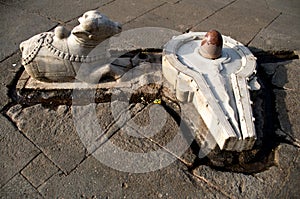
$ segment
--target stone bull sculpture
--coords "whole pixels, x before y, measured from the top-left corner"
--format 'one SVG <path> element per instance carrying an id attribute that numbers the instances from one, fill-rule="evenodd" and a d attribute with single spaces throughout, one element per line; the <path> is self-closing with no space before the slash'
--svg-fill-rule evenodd
<path id="1" fill-rule="evenodd" d="M 87 11 L 83 16 L 78 19 L 80 24 L 70 31 L 61 26 L 55 28 L 54 32 L 46 32 L 36 35 L 20 44 L 20 48 L 22 52 L 22 64 L 29 75 L 37 80 L 51 82 L 68 82 L 78 78 L 78 71 L 85 70 L 85 74 L 90 73 L 95 73 L 101 76 L 104 70 L 99 72 L 99 67 L 103 67 L 103 60 L 107 59 L 107 52 L 105 48 L 95 53 L 90 53 L 96 48 L 104 42 L 110 37 L 121 32 L 121 27 L 119 23 L 112 21 L 104 15 L 97 11 Z M 90 80 L 94 83 L 98 83 L 93 80 Z M 110 68 L 105 71 L 109 72 Z M 84 65 L 84 69 L 80 68 Z M 100 77 L 95 77 L 99 79 Z"/>

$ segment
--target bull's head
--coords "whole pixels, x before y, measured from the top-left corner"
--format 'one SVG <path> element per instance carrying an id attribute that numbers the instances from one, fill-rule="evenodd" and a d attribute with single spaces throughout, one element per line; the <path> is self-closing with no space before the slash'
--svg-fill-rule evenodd
<path id="1" fill-rule="evenodd" d="M 83 14 L 83 16 L 78 19 L 80 24 L 73 29 L 72 32 L 73 35 L 76 36 L 76 40 L 80 42 L 81 43 L 87 44 L 96 45 L 110 37 L 121 32 L 122 29 L 120 23 L 111 21 L 108 17 L 100 13 L 99 11 L 93 10 L 94 11 L 89 11 Z"/>

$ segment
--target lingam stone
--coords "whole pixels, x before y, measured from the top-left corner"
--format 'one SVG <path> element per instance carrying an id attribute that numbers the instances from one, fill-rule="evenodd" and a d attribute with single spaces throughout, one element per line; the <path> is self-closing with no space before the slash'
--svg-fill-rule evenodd
<path id="1" fill-rule="evenodd" d="M 210 131 L 221 150 L 240 151 L 252 149 L 256 139 L 256 135 L 253 116 L 249 89 L 259 89 L 259 85 L 254 76 L 256 72 L 256 59 L 247 47 L 239 42 L 227 36 L 223 36 L 218 32 L 214 30 L 207 33 L 203 32 L 192 32 L 175 37 L 164 46 L 162 68 L 164 77 L 172 84 L 175 90 L 177 99 L 184 103 L 192 103 Z"/>
<path id="2" fill-rule="evenodd" d="M 199 50 L 200 54 L 204 57 L 206 58 L 213 59 L 219 58 L 222 54 L 223 40 L 222 36 L 219 32 L 215 30 L 211 30 L 206 33 L 204 38 L 201 42 L 201 44 Z"/>
<path id="3" fill-rule="evenodd" d="M 26 71 L 31 77 L 41 81 L 54 82 L 67 82 L 72 81 L 76 78 L 78 71 L 82 65 L 86 68 L 84 70 L 91 72 L 100 71 L 97 75 L 99 76 L 103 75 L 98 67 L 102 67 L 100 62 L 106 58 L 106 53 L 105 48 L 102 53 L 97 54 L 97 53 L 90 54 L 95 48 L 110 37 L 121 32 L 121 26 L 119 23 L 111 21 L 108 17 L 95 10 L 84 13 L 78 20 L 80 24 L 70 31 L 61 26 L 55 28 L 54 32 L 46 32 L 36 35 L 20 44 L 20 48 L 22 52 L 22 65 L 24 65 Z"/>

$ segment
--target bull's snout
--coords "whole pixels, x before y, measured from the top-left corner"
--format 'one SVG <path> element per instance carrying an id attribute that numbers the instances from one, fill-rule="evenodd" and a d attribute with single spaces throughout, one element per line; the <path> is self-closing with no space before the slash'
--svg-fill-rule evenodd
<path id="1" fill-rule="evenodd" d="M 120 33 L 122 30 L 122 25 L 118 22 L 113 22 L 114 27 L 115 31 L 114 30 L 115 34 L 116 34 Z"/>
<path id="2" fill-rule="evenodd" d="M 116 27 L 121 31 L 122 30 L 122 26 L 119 22 L 115 22 Z"/>

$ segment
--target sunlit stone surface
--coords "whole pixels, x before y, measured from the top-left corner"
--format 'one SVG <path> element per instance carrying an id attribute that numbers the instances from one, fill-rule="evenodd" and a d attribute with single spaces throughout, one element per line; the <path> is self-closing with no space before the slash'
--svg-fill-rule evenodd
<path id="1" fill-rule="evenodd" d="M 178 101 L 193 103 L 209 129 L 221 149 L 227 150 L 240 151 L 247 150 L 252 148 L 256 139 L 256 135 L 254 126 L 249 89 L 259 89 L 259 84 L 251 82 L 251 85 L 257 85 L 250 87 L 249 82 L 255 73 L 256 63 L 256 59 L 250 51 L 240 43 L 228 37 L 223 36 L 223 49 L 220 58 L 210 59 L 202 56 L 200 49 L 202 47 L 201 43 L 206 37 L 204 32 L 192 32 L 174 38 L 166 44 L 163 57 L 163 73 L 166 78 L 174 87 Z M 254 77 L 252 81 L 257 81 Z"/>

